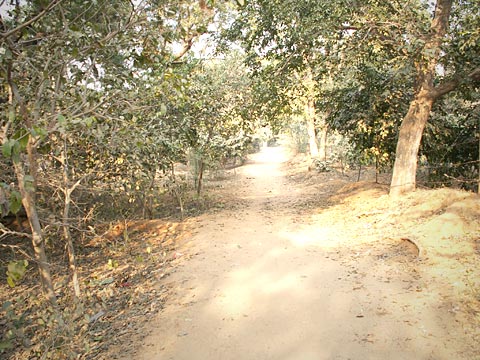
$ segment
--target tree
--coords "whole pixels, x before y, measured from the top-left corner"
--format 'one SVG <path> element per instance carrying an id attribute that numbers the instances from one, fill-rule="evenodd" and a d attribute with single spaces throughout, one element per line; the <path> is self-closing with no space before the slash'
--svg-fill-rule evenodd
<path id="1" fill-rule="evenodd" d="M 330 127 L 348 139 L 358 157 L 365 164 L 375 164 L 377 172 L 381 169 L 391 169 L 395 152 L 396 136 L 403 114 L 407 109 L 411 94 L 412 75 L 409 71 L 405 72 L 399 72 L 382 64 L 386 54 L 377 53 L 370 56 L 364 56 L 361 62 L 337 75 L 335 86 L 324 87 L 322 99 L 327 102 L 326 106 L 332 109 L 327 120 Z"/>
<path id="2" fill-rule="evenodd" d="M 386 20 L 391 20 L 390 12 L 398 11 L 398 8 L 372 2 L 362 3 L 345 1 L 319 2 L 302 1 L 298 2 L 267 2 L 258 0 L 250 2 L 240 8 L 237 20 L 227 32 L 227 39 L 239 39 L 246 50 L 255 75 L 260 74 L 264 80 L 291 89 L 295 88 L 304 89 L 305 104 L 303 109 L 309 135 L 309 141 L 312 156 L 325 159 L 326 139 L 328 127 L 327 120 L 332 119 L 333 109 L 339 105 L 350 109 L 351 103 L 338 104 L 338 100 L 334 96 L 329 100 L 324 97 L 332 93 L 332 86 L 340 89 L 345 86 L 338 81 L 344 76 L 340 75 L 352 68 L 362 69 L 357 64 L 364 62 L 367 56 L 391 59 L 399 54 L 392 54 L 392 45 L 384 46 L 379 45 L 390 32 L 399 39 L 398 30 L 388 29 L 395 26 Z M 317 143 L 317 132 L 320 133 L 320 147 Z M 292 91 L 282 91 L 286 95 L 291 95 Z M 298 91 L 293 91 L 296 97 L 300 96 Z M 291 96 L 286 102 L 293 103 Z"/>
<path id="3" fill-rule="evenodd" d="M 401 124 L 397 146 L 395 162 L 390 190 L 391 196 L 397 196 L 415 189 L 416 183 L 417 157 L 423 132 L 431 111 L 434 102 L 447 93 L 456 89 L 461 84 L 461 78 L 457 77 L 440 84 L 436 84 L 437 65 L 441 54 L 443 41 L 448 29 L 448 23 L 452 9 L 453 0 L 437 0 L 435 14 L 431 24 L 430 31 L 426 36 L 421 58 L 418 62 L 417 69 L 416 91 L 407 113 Z M 468 73 L 468 77 L 476 80 L 480 80 L 480 68 L 476 67 Z"/>
<path id="4" fill-rule="evenodd" d="M 375 65 L 380 69 L 387 66 L 399 73 L 408 72 L 416 74 L 413 99 L 401 125 L 396 150 L 396 158 L 390 192 L 394 196 L 414 189 L 417 157 L 421 136 L 434 101 L 445 94 L 480 78 L 478 62 L 478 22 L 478 1 L 460 1 L 452 6 L 453 1 L 439 0 L 432 20 L 430 21 L 428 4 L 417 0 L 381 2 L 375 1 L 345 1 L 317 2 L 307 1 L 285 2 L 256 0 L 239 7 L 239 16 L 228 33 L 231 39 L 239 39 L 252 59 L 268 59 L 278 65 L 278 69 L 285 72 L 305 68 L 307 58 L 314 73 L 314 78 L 319 85 L 325 83 L 324 79 L 334 79 L 339 90 L 344 86 L 337 81 L 342 73 L 365 62 L 364 58 L 370 54 L 370 58 L 380 55 Z M 328 106 L 320 110 L 328 114 L 332 108 L 342 106 L 348 108 L 351 104 L 335 104 L 335 98 L 330 101 L 318 100 Z M 449 28 L 448 23 L 451 13 L 455 16 L 454 26 Z M 440 64 L 444 70 L 438 71 Z M 328 103 L 332 104 L 329 110 Z"/>
<path id="5" fill-rule="evenodd" d="M 201 1 L 166 1 L 159 4 L 146 0 L 138 2 L 110 1 L 103 0 L 94 2 L 55 0 L 48 2 L 32 0 L 14 4 L 0 19 L 0 70 L 2 74 L 1 94 L 7 94 L 0 105 L 5 116 L 1 119 L 3 162 L 14 171 L 32 232 L 32 241 L 45 293 L 51 302 L 55 304 L 55 295 L 45 251 L 45 220 L 47 209 L 54 214 L 59 211 L 57 226 L 64 229 L 71 269 L 75 268 L 72 240 L 69 230 L 74 191 L 78 191 L 80 183 L 88 182 L 93 187 L 106 180 L 113 180 L 114 187 L 139 188 L 146 172 L 156 174 L 157 167 L 151 164 L 166 164 L 161 159 L 166 147 L 162 137 L 154 133 L 160 126 L 152 126 L 151 119 L 165 116 L 165 105 L 153 91 L 149 94 L 156 97 L 156 103 L 148 102 L 152 98 L 138 93 L 141 88 L 155 89 L 155 82 L 169 82 L 165 77 L 166 70 L 179 64 L 190 49 L 195 38 L 204 32 L 213 15 L 212 3 Z M 63 193 L 63 200 L 45 195 L 58 193 L 51 190 L 54 185 Z M 173 42 L 183 44 L 181 52 L 173 52 Z M 77 283 L 74 287 L 76 296 L 80 292 Z"/>
<path id="6" fill-rule="evenodd" d="M 202 65 L 190 70 L 191 74 L 188 78 L 189 84 L 186 90 L 186 98 L 178 107 L 178 115 L 184 122 L 183 128 L 188 134 L 187 138 L 190 149 L 190 159 L 196 169 L 195 180 L 197 194 L 201 194 L 203 175 L 207 167 L 214 167 L 222 162 L 226 158 L 243 156 L 248 149 L 248 143 L 256 129 L 256 122 L 250 111 L 252 107 L 253 99 L 250 80 L 246 74 L 246 70 L 238 53 L 233 52 L 224 59 L 220 60 L 201 61 Z"/>
<path id="7" fill-rule="evenodd" d="M 478 166 L 479 152 L 478 143 L 480 110 L 478 106 L 479 94 L 474 92 L 467 99 L 459 92 L 452 92 L 437 100 L 434 105 L 423 135 L 419 152 L 419 174 L 427 185 L 432 187 L 445 186 L 460 187 L 472 191 L 476 190 L 478 179 Z"/>

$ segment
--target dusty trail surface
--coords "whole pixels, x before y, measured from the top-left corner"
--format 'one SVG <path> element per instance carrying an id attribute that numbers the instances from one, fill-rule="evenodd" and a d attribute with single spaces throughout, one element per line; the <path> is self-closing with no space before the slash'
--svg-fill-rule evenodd
<path id="1" fill-rule="evenodd" d="M 446 300 L 439 289 L 441 284 L 428 283 L 418 269 L 415 250 L 410 243 L 387 237 L 382 242 L 370 243 L 364 239 L 385 232 L 385 221 L 377 227 L 366 221 L 350 223 L 348 206 L 330 210 L 329 197 L 346 183 L 335 182 L 324 188 L 318 187 L 314 196 L 317 203 L 315 211 L 309 211 L 309 200 L 313 195 L 294 183 L 294 175 L 286 175 L 287 152 L 281 147 L 273 147 L 253 156 L 248 164 L 236 170 L 235 188 L 230 189 L 234 206 L 194 219 L 195 233 L 180 252 L 194 256 L 180 264 L 174 273 L 164 280 L 175 289 L 164 308 L 148 325 L 143 343 L 122 354 L 124 359 L 163 360 L 187 360 L 196 359 L 221 360 L 290 359 L 294 360 L 325 359 L 475 359 L 476 338 L 455 313 L 455 304 Z M 368 212 L 358 218 L 371 216 Z"/>

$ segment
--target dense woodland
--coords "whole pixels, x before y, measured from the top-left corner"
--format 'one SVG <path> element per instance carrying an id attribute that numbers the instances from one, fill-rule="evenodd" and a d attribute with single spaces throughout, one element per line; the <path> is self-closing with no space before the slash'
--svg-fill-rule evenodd
<path id="1" fill-rule="evenodd" d="M 204 174 L 238 161 L 278 134 L 288 134 L 297 152 L 309 152 L 319 171 L 331 167 L 353 168 L 372 166 L 379 172 L 392 172 L 390 196 L 402 196 L 420 185 L 429 187 L 452 186 L 478 192 L 480 132 L 480 3 L 476 0 L 396 0 L 392 1 L 240 0 L 107 0 L 0 0 L 0 132 L 2 147 L 0 158 L 0 249 L 11 254 L 10 262 L 1 264 L 2 275 L 13 289 L 32 267 L 39 267 L 37 275 L 44 296 L 39 300 L 51 307 L 53 322 L 44 328 L 63 327 L 49 263 L 49 249 L 66 247 L 65 268 L 69 268 L 72 292 L 71 307 L 84 297 L 76 269 L 76 253 L 82 251 L 78 241 L 94 234 L 96 224 L 109 221 L 161 217 L 161 197 L 168 195 L 177 203 L 170 216 L 188 213 L 188 202 L 201 201 Z M 0 352 L 18 344 L 19 332 L 11 331 L 0 339 Z M 18 239 L 29 244 L 31 256 L 17 246 Z M 177 174 L 175 164 L 186 164 L 187 173 Z"/>

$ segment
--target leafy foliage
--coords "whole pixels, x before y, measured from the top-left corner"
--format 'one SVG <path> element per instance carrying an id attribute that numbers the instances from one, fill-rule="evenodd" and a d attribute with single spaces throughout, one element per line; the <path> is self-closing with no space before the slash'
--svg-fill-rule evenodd
<path id="1" fill-rule="evenodd" d="M 452 94 L 436 104 L 432 113 L 432 119 L 425 132 L 420 153 L 422 175 L 426 175 L 424 181 L 432 187 L 449 186 L 463 188 L 469 190 L 475 190 L 478 180 L 479 140 L 478 136 L 479 124 L 479 110 L 477 104 L 479 95 L 473 95 L 473 101 L 466 100 L 456 94 Z"/>
<path id="2" fill-rule="evenodd" d="M 28 265 L 28 261 L 26 260 L 21 260 L 19 261 L 11 261 L 8 265 L 7 269 L 8 269 L 6 274 L 7 276 L 7 281 L 10 286 L 12 288 L 24 277 L 27 270 Z"/>

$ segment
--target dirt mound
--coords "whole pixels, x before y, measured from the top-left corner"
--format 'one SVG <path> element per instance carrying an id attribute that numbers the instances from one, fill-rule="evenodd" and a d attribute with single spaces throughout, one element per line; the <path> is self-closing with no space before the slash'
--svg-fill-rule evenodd
<path id="1" fill-rule="evenodd" d="M 361 181 L 359 182 L 349 183 L 336 192 L 330 199 L 338 203 L 348 203 L 357 208 L 363 208 L 368 203 L 376 204 L 384 202 L 385 197 L 388 193 L 388 186 L 367 181 Z"/>
<path id="2" fill-rule="evenodd" d="M 343 210 L 348 209 L 349 216 L 361 219 L 369 219 L 369 223 L 377 228 L 383 228 L 385 233 L 389 233 L 401 238 L 408 238 L 418 246 L 423 254 L 427 253 L 447 256 L 473 254 L 480 235 L 480 199 L 478 195 L 461 190 L 447 189 L 418 190 L 399 199 L 391 199 L 388 195 L 388 186 L 364 181 L 345 185 L 329 198 Z"/>

